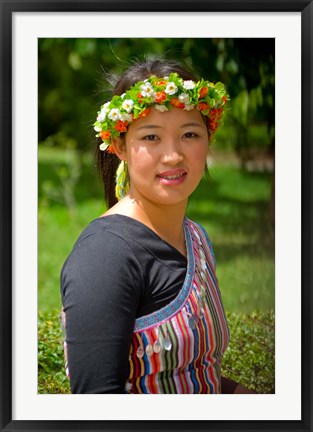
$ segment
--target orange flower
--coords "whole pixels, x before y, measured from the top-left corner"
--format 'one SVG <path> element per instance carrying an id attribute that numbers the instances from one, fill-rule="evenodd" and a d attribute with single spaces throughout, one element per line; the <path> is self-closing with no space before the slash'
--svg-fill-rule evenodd
<path id="1" fill-rule="evenodd" d="M 116 154 L 115 151 L 114 147 L 111 145 L 105 150 L 109 153 L 112 154 Z"/>
<path id="2" fill-rule="evenodd" d="M 200 111 L 202 111 L 206 110 L 210 108 L 208 104 L 204 102 L 201 103 L 197 105 L 197 109 Z"/>
<path id="3" fill-rule="evenodd" d="M 212 120 L 211 120 L 208 122 L 209 128 L 213 133 L 217 130 L 218 124 L 216 121 Z"/>
<path id="4" fill-rule="evenodd" d="M 150 108 L 146 108 L 143 112 L 139 114 L 139 117 L 143 118 L 147 116 L 150 112 L 151 110 Z"/>
<path id="5" fill-rule="evenodd" d="M 120 132 L 126 132 L 127 130 L 128 123 L 126 122 L 124 122 L 120 120 L 116 123 L 115 128 L 116 130 Z"/>
<path id="6" fill-rule="evenodd" d="M 186 105 L 178 100 L 180 99 L 174 98 L 173 98 L 170 103 L 175 107 L 178 108 L 183 109 L 185 106 Z"/>
<path id="7" fill-rule="evenodd" d="M 155 85 L 160 86 L 164 85 L 164 86 L 168 83 L 164 80 L 157 80 L 155 83 Z"/>
<path id="8" fill-rule="evenodd" d="M 101 136 L 102 140 L 108 140 L 110 138 L 111 134 L 109 131 L 101 131 L 100 134 L 100 138 Z"/>
<path id="9" fill-rule="evenodd" d="M 221 108 L 214 108 L 216 109 L 212 109 L 210 113 L 211 118 L 220 119 L 222 115 L 223 111 L 223 109 Z"/>
<path id="10" fill-rule="evenodd" d="M 222 98 L 222 99 L 226 104 L 228 101 L 228 99 L 226 95 L 225 94 Z"/>
<path id="11" fill-rule="evenodd" d="M 166 98 L 166 93 L 164 92 L 156 92 L 154 96 L 155 100 L 158 104 L 161 104 Z"/>
<path id="12" fill-rule="evenodd" d="M 208 93 L 208 87 L 202 87 L 200 91 L 200 96 L 199 94 L 200 99 L 207 95 Z"/>

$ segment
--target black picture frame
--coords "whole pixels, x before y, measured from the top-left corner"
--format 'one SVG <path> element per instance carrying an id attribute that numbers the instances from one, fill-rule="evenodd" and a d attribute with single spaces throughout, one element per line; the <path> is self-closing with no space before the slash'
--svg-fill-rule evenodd
<path id="1" fill-rule="evenodd" d="M 0 191 L 1 228 L 0 233 L 1 247 L 0 266 L 1 288 L 0 294 L 1 320 L 0 345 L 1 349 L 0 382 L 0 421 L 1 431 L 86 431 L 143 431 L 147 430 L 164 432 L 173 430 L 186 431 L 200 430 L 205 431 L 230 431 L 234 430 L 253 431 L 313 431 L 312 413 L 313 409 L 312 354 L 312 227 L 312 126 L 313 112 L 312 108 L 313 90 L 313 4 L 312 0 L 238 0 L 197 1 L 193 2 L 170 0 L 154 2 L 139 0 L 132 2 L 115 0 L 73 1 L 45 1 L 41 0 L 25 1 L 1 0 L 1 118 L 0 129 L 1 133 L 0 152 L 1 174 Z M 145 421 L 64 421 L 52 420 L 36 421 L 24 420 L 12 420 L 12 318 L 12 252 L 12 165 L 12 100 L 12 16 L 14 12 L 89 12 L 92 11 L 133 12 L 186 12 L 190 11 L 239 12 L 301 12 L 301 31 L 302 107 L 301 127 L 302 135 L 301 174 L 302 186 L 301 190 L 302 208 L 302 242 L 301 250 L 302 254 L 301 273 L 302 284 L 301 305 L 302 348 L 301 359 L 302 364 L 301 397 L 302 418 L 298 421 L 205 421 L 201 420 L 195 421 Z"/>

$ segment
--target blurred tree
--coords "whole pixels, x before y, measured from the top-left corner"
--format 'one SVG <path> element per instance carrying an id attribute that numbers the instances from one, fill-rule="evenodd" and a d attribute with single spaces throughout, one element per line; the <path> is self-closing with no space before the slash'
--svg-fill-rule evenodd
<path id="1" fill-rule="evenodd" d="M 237 133 L 237 139 L 235 145 L 235 149 L 240 157 L 244 167 L 249 156 L 249 150 L 256 145 L 248 139 L 248 132 L 252 124 L 265 122 L 267 126 L 268 136 L 268 140 L 266 144 L 272 152 L 274 148 L 274 107 L 275 103 L 274 99 L 275 93 L 275 39 L 246 38 L 244 39 L 221 39 L 216 42 L 219 49 L 218 59 L 217 64 L 224 80 L 227 84 L 230 94 L 234 96 L 232 105 L 232 109 L 229 114 L 231 121 L 235 124 Z"/>
<path id="2" fill-rule="evenodd" d="M 78 149 L 86 150 L 94 137 L 92 127 L 97 111 L 108 95 L 108 88 L 100 68 L 117 73 L 126 68 L 133 59 L 142 59 L 146 56 L 171 58 L 182 60 L 188 66 L 196 70 L 200 76 L 208 77 L 212 81 L 220 80 L 226 84 L 231 97 L 230 109 L 227 116 L 235 127 L 237 138 L 232 145 L 244 160 L 246 156 L 245 150 L 254 146 L 248 138 L 249 126 L 255 123 L 266 122 L 268 129 L 268 146 L 273 145 L 274 115 L 274 39 L 247 38 L 243 39 L 171 39 L 118 38 L 114 39 L 67 39 L 47 38 L 39 40 L 39 143 L 48 137 L 62 131 Z"/>
<path id="3" fill-rule="evenodd" d="M 261 146 L 274 154 L 274 89 L 275 43 L 274 39 L 260 38 L 184 38 L 125 38 L 103 39 L 73 38 L 43 38 L 38 41 L 39 56 L 38 60 L 39 74 L 38 90 L 39 94 L 38 107 L 38 132 L 39 142 L 46 145 L 66 148 L 70 146 L 72 151 L 89 151 L 95 147 L 94 131 L 92 126 L 100 106 L 110 95 L 111 89 L 107 83 L 108 71 L 119 74 L 134 60 L 143 60 L 146 56 L 158 58 L 162 57 L 176 59 L 196 71 L 197 74 L 213 81 L 221 81 L 225 83 L 231 99 L 225 121 L 224 132 L 219 138 L 220 147 L 226 146 L 235 150 L 241 161 L 243 168 L 253 155 L 253 151 L 260 143 L 251 136 L 252 126 L 266 124 L 267 132 L 261 141 Z M 62 182 L 68 180 L 62 176 Z"/>

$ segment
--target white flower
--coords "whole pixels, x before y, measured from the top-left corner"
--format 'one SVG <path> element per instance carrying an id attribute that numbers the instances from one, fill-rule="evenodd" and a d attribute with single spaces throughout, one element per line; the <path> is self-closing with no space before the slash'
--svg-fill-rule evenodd
<path id="1" fill-rule="evenodd" d="M 132 120 L 132 116 L 131 114 L 121 113 L 121 120 L 124 121 L 131 122 Z"/>
<path id="2" fill-rule="evenodd" d="M 96 132 L 100 132 L 102 129 L 102 128 L 96 125 L 95 124 L 94 129 Z"/>
<path id="3" fill-rule="evenodd" d="M 130 113 L 133 107 L 134 103 L 132 99 L 127 99 L 123 101 L 122 108 L 128 112 L 126 113 Z"/>
<path id="4" fill-rule="evenodd" d="M 106 116 L 109 111 L 108 106 L 111 103 L 109 102 L 105 103 L 102 107 L 101 110 L 98 115 L 97 120 L 97 121 L 102 122 L 105 120 Z"/>
<path id="5" fill-rule="evenodd" d="M 194 105 L 190 104 L 185 104 L 185 105 L 184 109 L 188 111 L 193 110 L 194 109 Z"/>
<path id="6" fill-rule="evenodd" d="M 176 93 L 178 89 L 174 82 L 169 82 L 166 87 L 165 92 L 166 93 L 170 95 L 172 95 Z"/>
<path id="7" fill-rule="evenodd" d="M 121 97 L 123 100 L 126 95 L 126 93 L 123 93 L 121 96 Z"/>
<path id="8" fill-rule="evenodd" d="M 168 111 L 168 108 L 164 105 L 162 105 L 156 104 L 154 107 L 157 111 L 162 112 Z"/>
<path id="9" fill-rule="evenodd" d="M 169 79 L 169 76 L 164 76 L 164 79 L 167 80 Z"/>
<path id="10" fill-rule="evenodd" d="M 108 115 L 109 119 L 110 119 L 114 121 L 120 120 L 121 118 L 121 114 L 119 109 L 115 108 L 111 109 L 111 110 Z"/>
<path id="11" fill-rule="evenodd" d="M 150 83 L 146 83 L 148 84 L 141 85 L 141 93 L 143 97 L 150 97 L 154 95 L 154 90 Z"/>
<path id="12" fill-rule="evenodd" d="M 99 148 L 101 151 L 105 151 L 108 147 L 109 145 L 105 143 L 101 143 L 99 146 Z"/>
<path id="13" fill-rule="evenodd" d="M 109 106 L 111 102 L 109 101 L 110 102 L 106 102 L 103 106 L 101 110 L 101 111 L 108 112 L 109 112 L 108 106 Z"/>
<path id="14" fill-rule="evenodd" d="M 97 121 L 100 122 L 104 122 L 104 121 L 106 117 L 106 113 L 102 111 L 100 111 L 99 115 L 97 117 Z"/>
<path id="15" fill-rule="evenodd" d="M 187 90 L 189 90 L 194 88 L 195 86 L 195 85 L 194 81 L 190 80 L 186 80 L 185 82 L 184 80 L 183 87 Z"/>
<path id="16" fill-rule="evenodd" d="M 188 105 L 189 99 L 189 95 L 187 93 L 183 93 L 178 96 L 179 101 L 183 103 L 187 103 Z"/>

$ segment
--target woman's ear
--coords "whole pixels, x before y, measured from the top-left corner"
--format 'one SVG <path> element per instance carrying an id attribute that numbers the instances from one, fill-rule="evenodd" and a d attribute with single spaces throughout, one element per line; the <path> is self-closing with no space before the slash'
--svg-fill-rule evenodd
<path id="1" fill-rule="evenodd" d="M 126 150 L 125 139 L 121 138 L 123 137 L 119 137 L 115 139 L 114 139 L 111 145 L 113 146 L 114 150 L 115 153 L 120 160 L 126 160 Z"/>

